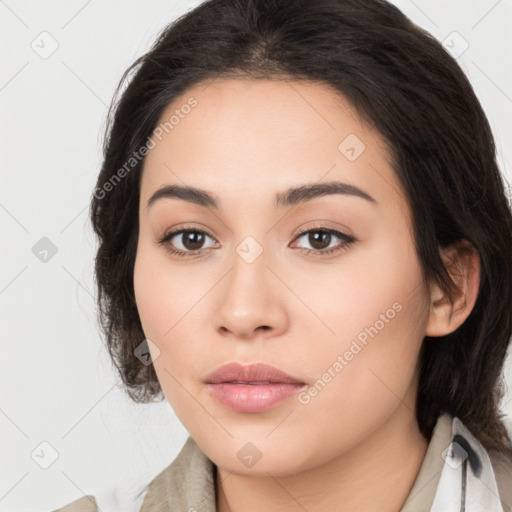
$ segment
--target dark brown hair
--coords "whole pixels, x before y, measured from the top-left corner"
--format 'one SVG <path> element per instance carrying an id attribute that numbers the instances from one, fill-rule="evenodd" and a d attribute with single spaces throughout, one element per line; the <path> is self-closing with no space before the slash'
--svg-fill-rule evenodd
<path id="1" fill-rule="evenodd" d="M 91 201 L 91 222 L 100 242 L 95 265 L 100 321 L 111 357 L 134 401 L 144 402 L 163 397 L 153 366 L 143 364 L 133 352 L 145 338 L 134 299 L 133 274 L 138 235 L 138 213 L 140 180 L 144 159 L 139 156 L 168 104 L 191 86 L 218 77 L 230 77 L 307 80 L 328 84 L 350 101 L 362 118 L 378 130 L 392 150 L 394 169 L 411 207 L 416 249 L 426 282 L 437 282 L 451 297 L 455 289 L 438 251 L 460 240 L 468 240 L 478 252 L 481 266 L 481 281 L 476 305 L 462 326 L 442 339 L 425 337 L 420 354 L 416 416 L 421 432 L 429 439 L 437 418 L 443 411 L 459 417 L 486 448 L 510 453 L 511 447 L 498 406 L 503 395 L 502 369 L 512 330 L 512 215 L 495 157 L 495 145 L 488 121 L 469 82 L 459 66 L 436 39 L 410 21 L 394 6 L 382 0 L 208 0 L 166 27 L 151 48 L 124 73 L 110 107 L 103 150 L 104 160 Z M 129 83 L 118 100 L 120 88 Z"/>

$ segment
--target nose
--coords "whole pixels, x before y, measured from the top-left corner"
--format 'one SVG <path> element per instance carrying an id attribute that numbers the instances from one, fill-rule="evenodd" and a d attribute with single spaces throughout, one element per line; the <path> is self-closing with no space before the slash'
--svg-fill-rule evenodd
<path id="1" fill-rule="evenodd" d="M 236 253 L 233 258 L 233 265 L 229 273 L 219 284 L 216 300 L 217 305 L 213 319 L 217 332 L 226 337 L 240 338 L 246 340 L 257 338 L 265 338 L 274 337 L 286 331 L 289 319 L 286 307 L 286 301 L 290 299 L 286 294 L 286 289 L 273 272 L 268 267 L 265 250 L 255 261 L 248 262 Z"/>

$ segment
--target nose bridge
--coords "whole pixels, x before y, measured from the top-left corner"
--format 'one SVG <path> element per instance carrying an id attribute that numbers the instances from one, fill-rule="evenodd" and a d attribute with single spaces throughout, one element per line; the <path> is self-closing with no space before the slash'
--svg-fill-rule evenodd
<path id="1" fill-rule="evenodd" d="M 269 262 L 268 250 L 253 236 L 246 236 L 235 248 L 235 253 L 231 261 L 232 265 L 231 275 L 229 278 L 228 291 L 229 297 L 238 301 L 238 307 L 245 308 L 251 305 L 253 309 L 257 306 L 259 302 L 264 300 L 268 292 L 268 270 L 266 266 Z"/>
<path id="2" fill-rule="evenodd" d="M 269 281 L 275 278 L 266 266 L 271 264 L 270 249 L 265 248 L 254 236 L 246 236 L 234 249 L 234 253 L 230 259 L 231 269 L 226 278 L 219 301 L 215 320 L 218 328 L 228 330 L 239 336 L 247 337 L 252 335 L 258 328 L 264 326 L 274 331 L 285 328 L 287 316 L 284 305 L 284 297 L 280 298 L 279 292 L 276 284 Z"/>

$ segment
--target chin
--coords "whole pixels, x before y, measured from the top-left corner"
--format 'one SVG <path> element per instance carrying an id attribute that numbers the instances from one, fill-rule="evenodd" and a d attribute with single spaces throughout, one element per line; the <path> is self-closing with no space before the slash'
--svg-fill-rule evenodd
<path id="1" fill-rule="evenodd" d="M 314 466 L 313 453 L 309 457 L 306 452 L 290 443 L 286 444 L 282 443 L 277 447 L 263 438 L 259 441 L 254 441 L 235 439 L 228 444 L 213 446 L 208 446 L 203 450 L 210 459 L 220 468 L 238 475 L 268 477 L 268 473 L 274 476 L 287 476 L 295 474 Z"/>

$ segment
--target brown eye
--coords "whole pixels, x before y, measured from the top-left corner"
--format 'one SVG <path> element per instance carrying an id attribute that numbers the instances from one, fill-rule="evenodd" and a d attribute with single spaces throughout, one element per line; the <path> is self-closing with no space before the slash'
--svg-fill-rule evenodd
<path id="1" fill-rule="evenodd" d="M 302 232 L 296 239 L 297 241 L 305 240 L 310 247 L 305 247 L 298 243 L 297 247 L 301 249 L 306 250 L 308 254 L 313 254 L 324 255 L 333 253 L 347 248 L 357 240 L 353 237 L 345 234 L 339 231 L 329 228 L 324 228 L 320 229 L 313 229 Z"/>
<path id="2" fill-rule="evenodd" d="M 167 234 L 157 242 L 165 247 L 167 251 L 177 255 L 187 255 L 201 252 L 205 249 L 209 248 L 208 246 L 204 247 L 204 246 L 209 238 L 213 243 L 209 243 L 211 248 L 216 241 L 212 237 L 202 230 L 196 229 L 181 229 Z"/>
<path id="3" fill-rule="evenodd" d="M 312 231 L 308 233 L 308 241 L 314 249 L 320 250 L 325 249 L 329 246 L 332 237 L 330 233 L 323 231 Z"/>
<path id="4" fill-rule="evenodd" d="M 182 243 L 185 248 L 189 250 L 194 251 L 200 249 L 204 242 L 205 236 L 204 238 L 204 233 L 200 232 L 188 231 L 182 233 Z"/>

